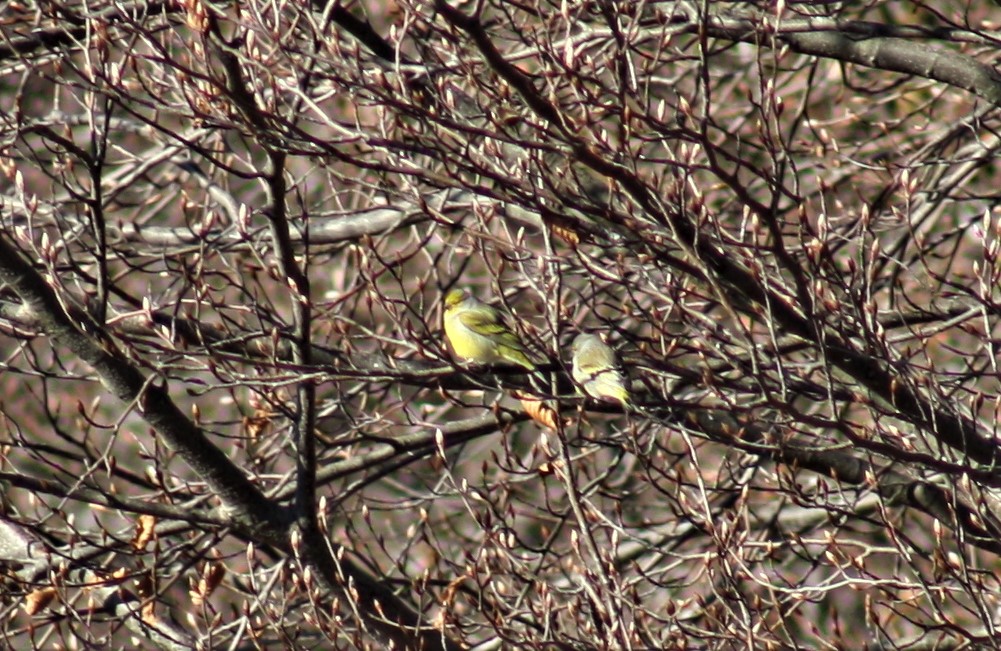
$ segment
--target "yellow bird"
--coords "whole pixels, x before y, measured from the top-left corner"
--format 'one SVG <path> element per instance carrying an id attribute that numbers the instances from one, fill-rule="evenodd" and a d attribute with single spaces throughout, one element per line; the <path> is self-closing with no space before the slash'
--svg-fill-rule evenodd
<path id="1" fill-rule="evenodd" d="M 577 336 L 572 343 L 572 378 L 583 389 L 586 394 L 598 400 L 613 400 L 627 407 L 630 403 L 630 398 L 623 373 L 619 370 L 615 353 L 598 335 L 585 333 Z"/>
<path id="2" fill-rule="evenodd" d="M 444 328 L 445 334 L 456 355 L 466 361 L 484 364 L 509 363 L 518 365 L 530 371 L 536 369 L 536 364 L 527 356 L 525 347 L 514 332 L 505 324 L 499 311 L 480 301 L 465 290 L 453 289 L 445 295 Z"/>

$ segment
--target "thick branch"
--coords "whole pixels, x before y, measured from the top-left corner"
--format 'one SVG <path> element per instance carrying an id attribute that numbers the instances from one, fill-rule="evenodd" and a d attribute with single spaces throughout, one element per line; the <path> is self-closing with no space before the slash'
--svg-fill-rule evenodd
<path id="1" fill-rule="evenodd" d="M 106 389 L 124 402 L 136 404 L 141 415 L 163 439 L 166 444 L 186 461 L 219 498 L 235 522 L 277 542 L 282 515 L 275 505 L 264 497 L 237 466 L 217 447 L 211 443 L 200 429 L 184 415 L 170 397 L 165 387 L 142 375 L 116 348 L 108 336 L 82 312 L 77 313 L 77 321 L 72 320 L 55 292 L 4 235 L 0 235 L 0 280 L 12 288 L 31 311 L 40 328 L 90 365 L 98 375 Z"/>

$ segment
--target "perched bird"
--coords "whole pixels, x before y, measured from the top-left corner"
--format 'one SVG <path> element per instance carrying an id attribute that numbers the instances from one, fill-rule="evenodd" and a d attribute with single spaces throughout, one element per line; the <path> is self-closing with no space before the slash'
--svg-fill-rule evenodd
<path id="1" fill-rule="evenodd" d="M 625 379 L 618 367 L 615 353 L 598 335 L 585 333 L 577 336 L 572 343 L 572 378 L 590 396 L 599 400 L 610 400 L 618 402 L 624 406 L 629 406 L 629 394 L 625 384 Z"/>
<path id="2" fill-rule="evenodd" d="M 498 310 L 480 301 L 465 290 L 453 289 L 445 295 L 444 328 L 445 334 L 456 355 L 464 360 L 482 364 L 509 363 L 521 366 L 528 370 L 535 370 L 536 364 L 526 355 L 526 349 L 518 337 L 504 322 Z"/>

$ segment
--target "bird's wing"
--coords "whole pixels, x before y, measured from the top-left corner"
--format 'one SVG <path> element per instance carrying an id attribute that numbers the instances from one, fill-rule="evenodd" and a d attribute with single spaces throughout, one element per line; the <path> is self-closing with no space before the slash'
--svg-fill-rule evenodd
<path id="1" fill-rule="evenodd" d="M 498 348 L 499 355 L 509 361 L 529 369 L 534 368 L 534 364 L 525 354 L 525 347 L 518 337 L 503 321 L 498 313 L 491 310 L 470 310 L 457 314 L 458 318 L 465 327 L 483 336 L 490 338 Z"/>
<path id="2" fill-rule="evenodd" d="M 599 349 L 590 352 L 586 360 L 578 359 L 578 367 L 583 374 L 594 376 L 604 372 L 614 371 L 618 372 L 619 365 L 616 357 L 612 351 L 607 349 Z"/>
<path id="3" fill-rule="evenodd" d="M 458 313 L 458 318 L 463 325 L 481 334 L 491 336 L 495 336 L 510 332 L 506 325 L 501 321 L 497 314 L 489 310 L 468 310 Z"/>

